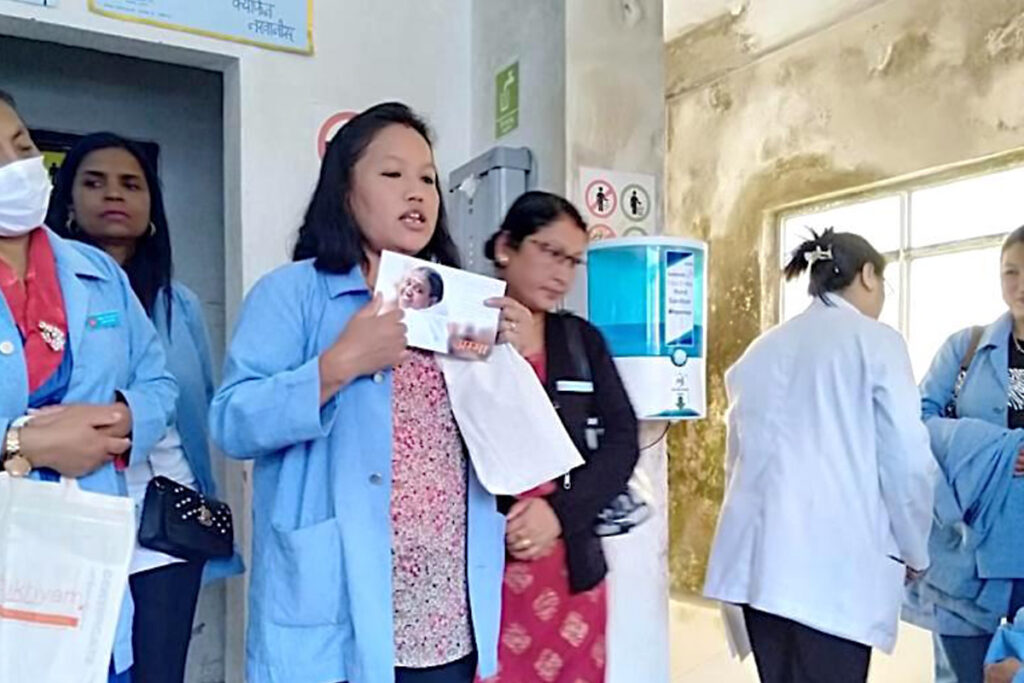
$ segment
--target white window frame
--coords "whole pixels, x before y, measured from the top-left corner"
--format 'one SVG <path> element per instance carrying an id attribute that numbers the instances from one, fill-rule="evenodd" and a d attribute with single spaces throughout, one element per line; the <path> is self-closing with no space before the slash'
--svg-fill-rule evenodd
<path id="1" fill-rule="evenodd" d="M 959 181 L 1024 167 L 1024 150 L 1015 150 L 1008 153 L 962 163 L 873 185 L 787 205 L 778 209 L 774 215 L 775 233 L 780 254 L 780 262 L 783 267 L 790 256 L 782 251 L 786 242 L 785 221 L 795 215 L 820 212 L 866 201 L 896 196 L 900 202 L 900 226 L 899 249 L 883 253 L 888 263 L 898 265 L 900 275 L 898 320 L 900 333 L 909 341 L 911 265 L 917 259 L 959 253 L 1001 246 L 1007 232 L 973 237 L 911 248 L 911 217 L 913 209 L 913 194 L 919 191 Z M 780 271 L 776 281 L 778 292 L 777 320 L 782 321 L 785 310 L 785 280 Z M 843 231 L 843 226 L 837 225 L 836 230 Z"/>

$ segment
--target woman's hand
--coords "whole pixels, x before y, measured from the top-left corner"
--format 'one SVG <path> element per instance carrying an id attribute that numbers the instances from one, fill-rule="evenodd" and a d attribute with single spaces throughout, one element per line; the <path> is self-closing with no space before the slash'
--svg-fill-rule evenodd
<path id="1" fill-rule="evenodd" d="M 1022 662 L 1015 658 L 1010 658 L 988 665 L 985 669 L 985 683 L 1012 683 L 1013 679 L 1022 668 Z"/>
<path id="2" fill-rule="evenodd" d="M 560 522 L 550 504 L 544 498 L 528 498 L 516 502 L 507 515 L 506 538 L 506 546 L 509 553 L 514 559 L 522 561 L 531 561 L 546 555 L 562 533 Z"/>
<path id="3" fill-rule="evenodd" d="M 918 570 L 911 568 L 908 565 L 905 572 L 905 585 L 909 585 L 919 580 L 923 577 L 927 570 Z"/>
<path id="4" fill-rule="evenodd" d="M 346 384 L 356 378 L 398 365 L 402 360 L 407 347 L 406 327 L 402 322 L 403 312 L 397 309 L 381 315 L 382 298 L 378 293 L 371 302 L 351 318 L 336 342 L 321 355 L 319 361 L 321 380 L 321 406 L 325 403 Z"/>
<path id="5" fill-rule="evenodd" d="M 70 404 L 45 410 L 37 414 L 21 431 L 21 450 L 34 468 L 50 468 L 67 477 L 79 477 L 87 475 L 107 464 L 130 449 L 131 412 L 127 405 L 117 403 L 108 405 Z"/>
<path id="6" fill-rule="evenodd" d="M 500 309 L 498 343 L 510 343 L 523 357 L 535 354 L 544 348 L 543 329 L 537 322 L 532 312 L 527 307 L 510 297 L 503 297 L 486 301 L 487 306 Z"/>

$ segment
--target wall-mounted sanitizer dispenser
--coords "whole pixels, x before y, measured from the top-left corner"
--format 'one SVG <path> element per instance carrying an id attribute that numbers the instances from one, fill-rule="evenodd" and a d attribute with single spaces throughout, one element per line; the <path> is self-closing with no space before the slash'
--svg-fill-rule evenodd
<path id="1" fill-rule="evenodd" d="M 451 172 L 449 178 L 449 198 L 446 203 L 449 213 L 452 236 L 462 256 L 464 269 L 486 275 L 494 275 L 493 267 L 484 257 L 483 250 L 486 242 L 498 229 L 512 203 L 529 188 L 533 159 L 529 148 L 495 147 Z"/>
<path id="2" fill-rule="evenodd" d="M 589 319 L 605 336 L 638 417 L 647 420 L 682 420 L 703 418 L 706 414 L 706 244 L 696 240 L 660 236 L 610 239 L 590 245 L 587 258 Z"/>

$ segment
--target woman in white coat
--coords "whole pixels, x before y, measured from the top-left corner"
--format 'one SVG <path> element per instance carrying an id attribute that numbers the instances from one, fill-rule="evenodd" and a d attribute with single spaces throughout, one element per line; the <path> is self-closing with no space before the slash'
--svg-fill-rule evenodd
<path id="1" fill-rule="evenodd" d="M 890 652 L 895 643 L 904 579 L 926 569 L 936 467 L 920 415 L 920 401 L 904 341 L 896 331 L 877 321 L 884 303 L 884 259 L 863 237 L 828 230 L 799 246 L 784 272 L 790 280 L 809 270 L 812 303 L 804 313 L 760 336 L 726 375 L 729 401 L 725 496 L 706 578 L 705 595 L 741 608 L 762 683 L 864 683 L 873 646 Z"/>

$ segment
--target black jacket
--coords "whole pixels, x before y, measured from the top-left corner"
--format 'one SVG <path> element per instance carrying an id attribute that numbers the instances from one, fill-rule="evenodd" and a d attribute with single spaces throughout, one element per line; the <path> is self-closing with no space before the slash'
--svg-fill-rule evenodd
<path id="1" fill-rule="evenodd" d="M 546 389 L 567 431 L 586 462 L 567 477 L 556 482 L 557 488 L 547 499 L 559 519 L 566 547 L 570 586 L 574 593 L 590 590 L 601 582 L 608 573 L 600 539 L 593 531 L 597 515 L 616 495 L 624 491 L 639 457 L 637 420 L 606 344 L 600 332 L 585 320 L 567 313 L 547 315 L 545 330 L 545 343 L 547 379 Z M 603 430 L 596 450 L 589 450 L 587 443 L 588 418 L 599 423 L 591 426 Z M 586 361 L 573 357 L 573 346 L 585 353 Z M 513 500 L 504 498 L 499 504 L 506 513 Z M 592 382 L 592 392 L 583 391 L 587 381 Z"/>

